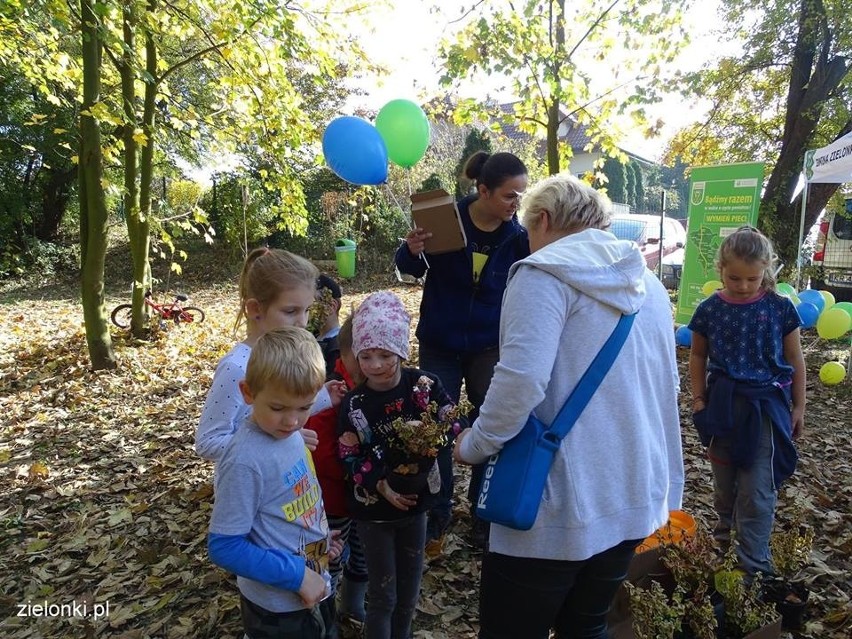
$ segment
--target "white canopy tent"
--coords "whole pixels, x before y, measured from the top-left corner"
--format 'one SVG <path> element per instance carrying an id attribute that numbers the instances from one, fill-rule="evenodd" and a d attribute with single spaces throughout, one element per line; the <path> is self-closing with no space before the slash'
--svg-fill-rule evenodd
<path id="1" fill-rule="evenodd" d="M 801 255 L 804 236 L 805 217 L 809 183 L 837 183 L 852 182 L 852 131 L 827 146 L 806 152 L 803 169 L 804 181 L 802 200 L 797 266 L 797 285 L 801 288 Z"/>

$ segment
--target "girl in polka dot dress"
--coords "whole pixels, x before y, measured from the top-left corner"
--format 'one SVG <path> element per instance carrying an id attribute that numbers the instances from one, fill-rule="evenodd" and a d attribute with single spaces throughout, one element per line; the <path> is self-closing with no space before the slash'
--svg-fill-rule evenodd
<path id="1" fill-rule="evenodd" d="M 267 331 L 286 326 L 306 327 L 309 307 L 314 303 L 319 272 L 316 267 L 306 259 L 283 250 L 257 248 L 247 256 L 239 281 L 240 306 L 235 324 L 235 334 L 245 323 L 246 335 L 244 340 L 236 344 L 222 359 L 217 366 L 196 433 L 195 450 L 201 457 L 217 462 L 222 456 L 233 435 L 249 415 L 251 409 L 243 400 L 237 384 L 245 377 L 247 363 L 253 344 Z M 312 409 L 314 413 L 339 403 L 346 389 L 338 382 L 328 382 L 319 393 Z M 301 432 L 307 446 L 312 449 L 317 445 L 316 432 L 303 428 Z"/>
<path id="2" fill-rule="evenodd" d="M 689 368 L 693 398 L 694 421 L 708 453 L 714 476 L 714 503 L 718 518 L 713 535 L 723 548 L 730 543 L 732 529 L 736 535 L 739 566 L 750 578 L 757 574 L 774 575 L 769 545 L 778 486 L 794 472 L 798 454 L 792 441 L 803 434 L 805 403 L 805 366 L 800 341 L 801 321 L 791 300 L 776 293 L 774 254 L 770 240 L 753 227 L 744 226 L 725 238 L 719 248 L 717 265 L 724 287 L 699 304 L 688 327 L 693 331 Z"/>

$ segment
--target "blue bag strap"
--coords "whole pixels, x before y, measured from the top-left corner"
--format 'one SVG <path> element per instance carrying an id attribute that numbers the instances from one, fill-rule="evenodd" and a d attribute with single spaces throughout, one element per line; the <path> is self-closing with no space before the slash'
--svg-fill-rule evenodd
<path id="1" fill-rule="evenodd" d="M 554 435 L 560 440 L 568 434 L 611 368 L 627 338 L 635 318 L 635 314 L 622 315 L 614 330 L 601 349 L 589 366 L 559 412 L 549 430 Z"/>

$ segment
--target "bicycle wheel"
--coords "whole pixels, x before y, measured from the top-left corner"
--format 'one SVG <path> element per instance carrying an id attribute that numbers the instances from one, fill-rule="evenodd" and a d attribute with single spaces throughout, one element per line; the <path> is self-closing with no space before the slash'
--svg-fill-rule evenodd
<path id="1" fill-rule="evenodd" d="M 111 320 L 114 325 L 122 329 L 130 328 L 132 316 L 132 304 L 121 304 L 112 311 Z"/>
<path id="2" fill-rule="evenodd" d="M 204 321 L 205 317 L 205 313 L 200 309 L 196 307 L 184 307 L 179 315 L 176 316 L 177 323 L 199 323 Z"/>

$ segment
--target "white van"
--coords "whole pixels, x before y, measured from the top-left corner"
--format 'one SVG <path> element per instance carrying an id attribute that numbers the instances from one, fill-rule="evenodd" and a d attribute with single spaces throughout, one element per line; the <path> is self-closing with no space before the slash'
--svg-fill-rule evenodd
<path id="1" fill-rule="evenodd" d="M 837 301 L 852 301 L 852 199 L 846 199 L 845 204 L 845 213 L 826 212 L 819 228 L 812 263 L 819 267 L 817 276 L 813 279 L 810 287 L 831 292 Z"/>

